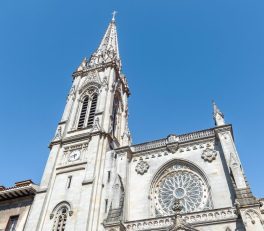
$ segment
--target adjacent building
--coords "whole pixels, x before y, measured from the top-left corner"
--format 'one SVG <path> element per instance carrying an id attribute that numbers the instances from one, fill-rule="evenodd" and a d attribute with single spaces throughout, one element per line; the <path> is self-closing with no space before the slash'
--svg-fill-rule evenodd
<path id="1" fill-rule="evenodd" d="M 31 206 L 35 195 L 37 190 L 37 186 L 30 180 L 25 180 L 27 181 L 16 182 L 14 187 L 6 188 L 4 186 L 0 186 L 0 231 L 20 231 L 24 230 L 24 228 Z"/>

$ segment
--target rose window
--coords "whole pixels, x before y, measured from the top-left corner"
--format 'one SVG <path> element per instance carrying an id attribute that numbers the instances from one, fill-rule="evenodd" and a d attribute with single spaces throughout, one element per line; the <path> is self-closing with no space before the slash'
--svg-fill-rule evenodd
<path id="1" fill-rule="evenodd" d="M 174 214 L 172 209 L 175 199 L 178 199 L 183 207 L 182 212 L 192 212 L 201 210 L 205 209 L 208 205 L 208 200 L 209 198 L 208 193 L 208 189 L 206 183 L 202 177 L 195 171 L 188 166 L 179 164 L 176 164 L 171 167 L 165 170 L 165 172 L 161 175 L 157 181 L 155 188 L 154 198 L 156 210 L 160 213 L 165 215 Z"/>

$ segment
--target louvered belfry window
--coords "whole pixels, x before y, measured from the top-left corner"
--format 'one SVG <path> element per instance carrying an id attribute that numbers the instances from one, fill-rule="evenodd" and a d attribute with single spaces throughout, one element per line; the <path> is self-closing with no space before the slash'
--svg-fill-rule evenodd
<path id="1" fill-rule="evenodd" d="M 88 103 L 88 96 L 86 96 L 83 101 L 81 112 L 78 124 L 78 128 L 83 128 L 84 124 L 87 111 Z"/>
<path id="2" fill-rule="evenodd" d="M 97 100 L 98 96 L 96 93 L 93 97 L 90 108 L 89 116 L 87 126 L 89 126 L 93 125 L 94 121 L 95 113 L 97 104 Z"/>

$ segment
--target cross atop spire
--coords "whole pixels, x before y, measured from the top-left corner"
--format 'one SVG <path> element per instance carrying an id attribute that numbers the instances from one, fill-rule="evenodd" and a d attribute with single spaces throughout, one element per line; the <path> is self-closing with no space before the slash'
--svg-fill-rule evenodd
<path id="1" fill-rule="evenodd" d="M 112 14 L 112 21 L 115 21 L 115 17 L 118 12 L 114 10 Z"/>
<path id="2" fill-rule="evenodd" d="M 225 125 L 224 116 L 224 115 L 220 110 L 216 104 L 214 100 L 212 101 L 213 107 L 213 116 L 215 123 L 216 126 L 220 126 Z"/>

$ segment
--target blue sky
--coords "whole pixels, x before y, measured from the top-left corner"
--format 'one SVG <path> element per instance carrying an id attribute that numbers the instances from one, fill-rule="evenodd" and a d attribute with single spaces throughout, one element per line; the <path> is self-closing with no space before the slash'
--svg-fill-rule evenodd
<path id="1" fill-rule="evenodd" d="M 180 134 L 213 127 L 211 100 L 214 99 L 225 115 L 226 122 L 233 124 L 236 143 L 246 174 L 255 196 L 264 197 L 263 147 L 264 113 L 263 103 L 264 95 L 263 87 L 264 61 L 264 1 L 226 0 L 105 0 L 87 1 L 47 0 L 43 1 L 35 0 L 14 1 L 10 0 L 0 2 L 0 75 L 2 87 L 0 93 L 0 118 L 2 123 L 0 133 L 1 154 L 0 169 L 0 185 L 12 186 L 14 182 L 30 178 L 39 183 L 49 153 L 48 144 L 54 134 L 55 128 L 61 117 L 67 94 L 71 84 L 71 75 L 84 57 L 89 57 L 98 45 L 109 22 L 113 10 L 118 10 L 117 21 L 120 49 L 123 65 L 123 70 L 127 77 L 132 94 L 130 98 L 130 126 L 134 143 L 162 138 L 172 133 Z"/>

